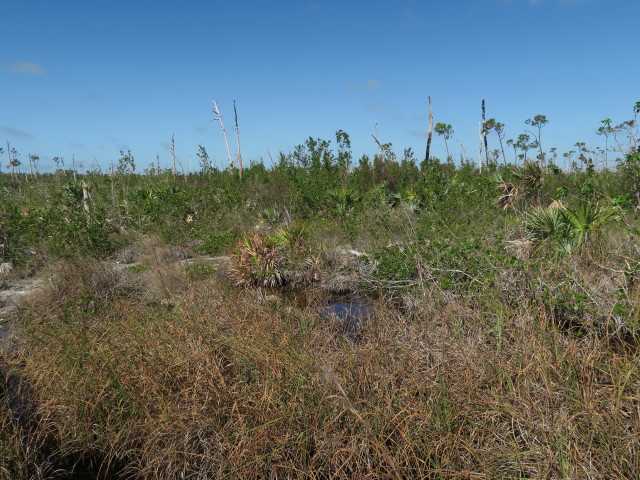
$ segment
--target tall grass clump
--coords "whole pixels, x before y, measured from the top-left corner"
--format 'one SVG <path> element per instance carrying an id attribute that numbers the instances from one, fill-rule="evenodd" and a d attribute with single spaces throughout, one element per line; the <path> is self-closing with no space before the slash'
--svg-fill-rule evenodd
<path id="1" fill-rule="evenodd" d="M 170 303 L 149 301 L 132 290 L 118 287 L 120 280 L 106 281 L 103 269 L 86 267 L 82 277 L 65 276 L 51 297 L 23 313 L 24 337 L 14 361 L 29 384 L 38 414 L 38 435 L 49 444 L 51 465 L 90 465 L 102 472 L 118 473 L 123 478 L 423 478 L 632 478 L 640 466 L 638 445 L 633 435 L 640 427 L 635 411 L 640 385 L 637 348 L 613 348 L 606 338 L 587 328 L 580 333 L 557 327 L 553 302 L 545 293 L 543 281 L 521 291 L 519 301 L 509 302 L 495 291 L 481 296 L 451 294 L 437 286 L 427 287 L 411 316 L 406 316 L 382 297 L 371 315 L 358 324 L 357 336 L 346 336 L 336 320 L 312 311 L 292 310 L 285 304 L 261 303 L 251 290 L 234 291 L 211 276 L 196 280 L 185 275 Z M 94 285 L 95 304 L 87 303 L 82 294 L 85 285 Z M 588 272 L 571 274 L 586 285 Z M 11 441 L 2 446 L 15 458 Z"/>

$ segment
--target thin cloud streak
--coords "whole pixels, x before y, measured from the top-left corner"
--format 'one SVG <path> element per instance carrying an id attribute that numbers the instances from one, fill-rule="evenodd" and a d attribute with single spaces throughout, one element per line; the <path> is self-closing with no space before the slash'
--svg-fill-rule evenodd
<path id="1" fill-rule="evenodd" d="M 530 6 L 535 7 L 545 4 L 549 3 L 563 5 L 575 5 L 590 4 L 595 3 L 601 0 L 498 0 L 498 2 L 505 5 L 526 4 Z"/>
<path id="2" fill-rule="evenodd" d="M 366 90 L 372 91 L 376 91 L 380 90 L 381 85 L 377 80 L 373 79 L 367 79 L 366 81 L 361 83 L 353 82 L 348 85 L 349 90 L 353 91 Z"/>
<path id="3" fill-rule="evenodd" d="M 393 119 L 399 121 L 406 122 L 410 122 L 414 123 L 417 122 L 424 123 L 428 118 L 428 116 L 424 114 L 415 114 L 407 115 L 399 113 L 392 116 Z"/>
<path id="4" fill-rule="evenodd" d="M 29 139 L 34 139 L 34 136 L 27 132 L 17 129 L 10 127 L 5 126 L 1 126 L 0 129 L 9 135 L 20 138 Z"/>
<path id="5" fill-rule="evenodd" d="M 427 138 L 427 132 L 425 131 L 418 131 L 408 130 L 407 133 L 414 137 L 419 138 Z"/>
<path id="6" fill-rule="evenodd" d="M 393 105 L 386 102 L 367 102 L 369 103 L 364 103 L 363 106 L 366 110 L 371 111 L 390 110 L 394 110 L 395 108 Z"/>
<path id="7" fill-rule="evenodd" d="M 35 75 L 42 76 L 46 75 L 46 70 L 40 65 L 34 62 L 26 61 L 16 61 L 5 64 L 4 69 L 5 71 L 19 73 L 26 73 Z"/>

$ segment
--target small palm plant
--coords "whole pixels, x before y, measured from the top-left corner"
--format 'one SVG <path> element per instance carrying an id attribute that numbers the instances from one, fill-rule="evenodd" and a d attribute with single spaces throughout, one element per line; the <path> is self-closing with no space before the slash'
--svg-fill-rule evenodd
<path id="1" fill-rule="evenodd" d="M 346 187 L 338 188 L 327 191 L 327 197 L 329 204 L 337 213 L 341 215 L 349 213 L 354 207 L 360 199 L 359 195 L 351 189 Z"/>
<path id="2" fill-rule="evenodd" d="M 582 248 L 586 245 L 593 244 L 601 229 L 604 224 L 612 215 L 613 211 L 609 208 L 605 208 L 598 204 L 584 203 L 572 210 L 567 209 L 567 217 L 570 223 L 573 235 L 575 239 L 575 247 Z"/>
<path id="3" fill-rule="evenodd" d="M 560 240 L 569 239 L 572 235 L 570 223 L 568 220 L 566 210 L 558 208 L 542 207 L 534 207 L 526 214 L 525 225 L 525 229 L 527 233 L 527 237 L 536 244 L 541 244 Z"/>
<path id="4" fill-rule="evenodd" d="M 540 192 L 544 179 L 544 171 L 537 161 L 526 160 L 523 165 L 512 167 L 510 170 L 513 181 L 505 181 L 501 174 L 496 174 L 494 180 L 501 193 L 494 201 L 495 205 L 505 210 L 515 206 L 517 200 L 521 198 L 527 203 L 531 203 L 537 206 L 540 204 Z"/>
<path id="5" fill-rule="evenodd" d="M 271 206 L 270 207 L 264 208 L 260 215 L 262 220 L 271 226 L 277 225 L 280 221 L 281 217 L 281 213 L 277 206 Z"/>
<path id="6" fill-rule="evenodd" d="M 564 202 L 556 201 L 547 207 L 535 207 L 527 213 L 524 223 L 527 239 L 540 248 L 550 247 L 557 252 L 570 254 L 576 251 L 582 251 L 589 246 L 593 246 L 595 237 L 611 214 L 610 209 L 606 209 L 597 204 L 584 203 L 573 209 L 568 208 Z"/>
<path id="7" fill-rule="evenodd" d="M 287 226 L 278 230 L 271 235 L 269 239 L 273 244 L 279 247 L 287 247 L 296 250 L 304 250 L 310 233 L 310 227 L 307 223 L 301 222 L 296 222 L 290 224 Z"/>
<path id="8" fill-rule="evenodd" d="M 531 200 L 535 205 L 540 205 L 540 192 L 544 179 L 544 171 L 538 162 L 530 160 L 526 160 L 523 165 L 512 168 L 511 172 L 520 190 L 525 201 Z"/>
<path id="9" fill-rule="evenodd" d="M 285 278 L 282 272 L 282 257 L 280 249 L 260 233 L 246 236 L 239 242 L 231 256 L 232 260 L 229 270 L 229 276 L 235 285 L 241 287 L 251 287 L 256 286 L 273 288 L 283 286 L 285 282 Z"/>

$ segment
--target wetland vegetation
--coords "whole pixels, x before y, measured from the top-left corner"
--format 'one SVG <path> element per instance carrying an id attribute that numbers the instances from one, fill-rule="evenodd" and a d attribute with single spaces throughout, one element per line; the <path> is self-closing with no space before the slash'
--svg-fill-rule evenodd
<path id="1" fill-rule="evenodd" d="M 639 297 L 640 293 L 640 155 L 634 147 L 619 153 L 616 162 L 580 145 L 563 168 L 541 146 L 538 160 L 525 159 L 540 146 L 521 139 L 509 164 L 502 149 L 480 168 L 467 160 L 419 161 L 410 149 L 397 156 L 387 144 L 369 158 L 352 159 L 348 134 L 338 131 L 335 142 L 311 138 L 270 165 L 251 163 L 242 172 L 216 169 L 201 146 L 202 171 L 185 176 L 152 165 L 139 174 L 133 154 L 124 151 L 112 172 L 62 170 L 47 174 L 0 174 L 0 256 L 5 267 L 0 282 L 6 291 L 21 279 L 38 280 L 39 288 L 10 313 L 15 333 L 2 355 L 0 478 L 240 478 L 515 478 L 637 478 L 640 467 Z M 330 307 L 334 294 L 357 300 L 357 307 Z"/>

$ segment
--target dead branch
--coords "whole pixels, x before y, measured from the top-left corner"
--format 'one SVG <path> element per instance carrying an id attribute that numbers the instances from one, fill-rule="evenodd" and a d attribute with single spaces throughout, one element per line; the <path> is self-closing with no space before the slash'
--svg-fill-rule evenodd
<path id="1" fill-rule="evenodd" d="M 219 122 L 224 138 L 228 154 L 229 167 L 232 171 L 233 167 L 233 163 L 230 151 L 230 149 L 225 129 L 223 123 L 221 114 L 217 105 L 217 102 L 213 99 L 213 104 L 212 111 L 218 116 L 212 120 Z"/>
<path id="2" fill-rule="evenodd" d="M 238 123 L 238 119 L 236 103 L 234 99 L 234 104 L 235 125 L 235 129 L 237 144 L 237 158 L 239 173 L 239 177 L 242 178 L 243 171 L 242 160 L 240 145 L 239 128 Z"/>

